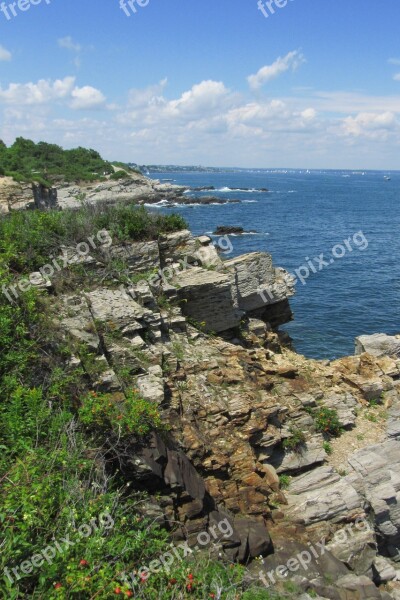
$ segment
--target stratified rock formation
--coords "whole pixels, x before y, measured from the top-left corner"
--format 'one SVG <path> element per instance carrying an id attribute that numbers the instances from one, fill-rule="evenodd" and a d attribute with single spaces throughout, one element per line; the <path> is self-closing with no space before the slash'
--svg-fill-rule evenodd
<path id="1" fill-rule="evenodd" d="M 55 318 L 62 334 L 77 342 L 75 364 L 84 367 L 93 389 L 122 398 L 127 379 L 134 384 L 143 398 L 156 401 L 170 430 L 163 438 L 154 433 L 144 446 L 133 439 L 125 443 L 117 464 L 124 477 L 153 495 L 148 510 L 172 529 L 174 539 L 187 538 L 191 544 L 196 534 L 227 517 L 235 534 L 221 548 L 230 559 L 247 562 L 261 555 L 263 559 L 249 565 L 254 577 L 264 576 L 322 539 L 326 548 L 320 558 L 286 577 L 293 578 L 304 596 L 340 600 L 400 598 L 396 561 L 400 544 L 400 368 L 397 338 L 359 338 L 359 354 L 332 362 L 309 360 L 282 346 L 277 328 L 291 318 L 288 300 L 293 293 L 292 278 L 283 270 L 273 266 L 271 255 L 256 252 L 225 261 L 207 236 L 196 238 L 184 230 L 153 241 L 100 249 L 106 259 L 124 257 L 131 280 L 122 285 L 93 284 L 79 293 L 55 296 Z M 85 271 L 93 273 L 93 281 L 102 281 L 102 260 L 85 256 Z M 79 349 L 82 344 L 95 355 L 96 369 L 89 365 Z M 330 436 L 333 414 L 339 421 L 338 437 Z M 343 530 L 351 525 L 354 533 L 344 540 Z"/>
<path id="2" fill-rule="evenodd" d="M 41 184 L 19 183 L 15 181 L 10 177 L 0 177 L 0 214 L 5 214 L 15 210 L 40 209 L 44 209 L 57 208 L 57 192 L 55 188 L 47 188 Z"/>

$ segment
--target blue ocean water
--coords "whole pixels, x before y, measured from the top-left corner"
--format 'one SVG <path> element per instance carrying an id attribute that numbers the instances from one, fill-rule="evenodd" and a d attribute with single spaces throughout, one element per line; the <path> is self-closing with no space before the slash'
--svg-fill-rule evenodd
<path id="1" fill-rule="evenodd" d="M 390 181 L 384 179 L 384 172 L 317 171 L 243 171 L 229 173 L 166 173 L 152 176 L 161 180 L 170 179 L 177 183 L 190 186 L 214 186 L 218 191 L 204 192 L 205 195 L 213 195 L 241 200 L 238 204 L 195 206 L 180 206 L 173 209 L 184 216 L 195 234 L 211 233 L 220 225 L 240 226 L 247 230 L 257 230 L 257 234 L 231 237 L 233 248 L 232 256 L 254 251 L 271 252 L 276 266 L 281 266 L 293 273 L 304 264 L 303 273 L 309 259 L 318 272 L 313 273 L 311 267 L 309 277 L 296 285 L 297 294 L 290 301 L 296 320 L 283 327 L 293 339 L 296 350 L 309 357 L 331 359 L 354 353 L 354 338 L 359 335 L 381 332 L 391 334 L 400 333 L 400 312 L 398 298 L 400 287 L 400 172 L 390 173 Z M 344 256 L 333 261 L 332 249 L 339 243 L 345 251 Z M 268 188 L 270 192 L 232 191 L 239 188 Z M 313 258 L 322 255 L 329 265 L 319 270 L 321 264 Z M 334 254 L 339 255 L 344 252 L 337 246 Z M 349 239 L 347 247 L 343 242 Z"/>

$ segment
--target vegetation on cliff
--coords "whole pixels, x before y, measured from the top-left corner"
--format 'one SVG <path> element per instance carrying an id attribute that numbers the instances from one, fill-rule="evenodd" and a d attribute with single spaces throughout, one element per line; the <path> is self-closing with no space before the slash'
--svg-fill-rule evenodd
<path id="1" fill-rule="evenodd" d="M 93 181 L 115 172 L 110 162 L 103 160 L 97 151 L 80 147 L 75 149 L 65 150 L 58 145 L 41 142 L 37 143 L 19 136 L 9 148 L 0 140 L 0 175 L 12 176 L 17 181 L 33 181 L 50 185 L 56 181 Z"/>
<path id="2" fill-rule="evenodd" d="M 256 598 L 243 590 L 243 568 L 204 558 L 175 562 L 169 573 L 152 574 L 147 582 L 143 576 L 135 589 L 122 575 L 149 563 L 171 548 L 169 536 L 154 517 L 150 517 L 146 507 L 147 497 L 144 489 L 133 489 L 120 472 L 114 449 L 126 439 L 141 443 L 152 429 L 162 431 L 163 425 L 156 405 L 141 398 L 132 381 L 127 383 L 123 394 L 98 394 L 91 388 L 87 365 L 94 360 L 85 349 L 73 344 L 59 329 L 50 298 L 30 288 L 11 305 L 4 294 L 0 294 L 0 450 L 0 525 L 2 531 L 0 561 L 0 596 L 12 600 L 23 598 L 70 599 L 82 600 L 138 597 L 151 600 L 189 598 Z M 113 207 L 84 208 L 71 212 L 33 212 L 15 213 L 0 220 L 0 287 L 10 285 L 17 275 L 27 273 L 47 261 L 49 255 L 60 245 L 83 239 L 104 226 L 119 241 L 151 239 L 163 233 L 182 229 L 185 223 L 177 216 L 155 216 L 126 205 Z M 266 593 L 256 597 L 270 598 Z"/>

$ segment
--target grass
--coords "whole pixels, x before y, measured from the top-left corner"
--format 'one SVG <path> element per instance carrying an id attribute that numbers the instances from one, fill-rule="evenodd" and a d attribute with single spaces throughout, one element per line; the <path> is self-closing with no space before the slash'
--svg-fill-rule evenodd
<path id="1" fill-rule="evenodd" d="M 283 440 L 283 448 L 293 451 L 300 451 L 305 444 L 306 440 L 306 436 L 304 432 L 299 429 L 295 427 L 291 426 L 289 429 L 290 435 L 291 436 Z"/>
<path id="2" fill-rule="evenodd" d="M 291 478 L 290 476 L 283 474 L 279 476 L 279 484 L 281 489 L 283 489 L 283 490 L 288 488 L 290 484 Z"/>
<path id="3" fill-rule="evenodd" d="M 150 213 L 143 208 L 130 203 L 111 206 L 104 204 L 94 206 L 86 205 L 77 210 L 55 211 L 26 211 L 16 212 L 0 217 L 0 253 L 3 264 L 8 273 L 8 284 L 18 285 L 29 278 L 30 273 L 43 269 L 46 274 L 50 273 L 51 283 L 58 294 L 83 289 L 88 291 L 106 282 L 110 285 L 133 283 L 127 259 L 122 258 L 115 259 L 106 249 L 110 247 L 128 242 L 156 240 L 162 235 L 186 228 L 186 223 L 179 215 L 171 214 L 166 216 Z M 89 248 L 89 254 L 98 262 L 93 273 L 94 264 L 68 262 L 63 255 L 62 246 L 70 248 L 73 254 L 80 243 L 85 243 Z M 154 273 L 154 271 L 137 275 L 137 282 Z M 13 294 L 9 290 L 9 295 L 12 300 Z M 55 260 L 58 268 L 51 263 Z"/>

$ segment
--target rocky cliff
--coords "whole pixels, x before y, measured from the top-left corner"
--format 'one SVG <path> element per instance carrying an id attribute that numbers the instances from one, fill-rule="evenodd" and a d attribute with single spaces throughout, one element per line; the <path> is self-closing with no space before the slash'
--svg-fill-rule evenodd
<path id="1" fill-rule="evenodd" d="M 292 351 L 277 328 L 291 318 L 289 299 L 293 292 L 291 277 L 283 270 L 274 267 L 270 254 L 252 253 L 225 261 L 207 236 L 195 238 L 186 230 L 149 242 L 133 243 L 102 249 L 106 259 L 124 258 L 129 268 L 129 281 L 122 285 L 102 286 L 102 262 L 89 256 L 84 258 L 84 269 L 93 275 L 93 284 L 85 290 L 54 297 L 53 312 L 61 334 L 94 353 L 96 369 L 79 350 L 73 360 L 74 367 L 84 367 L 94 392 L 108 392 L 121 401 L 127 381 L 134 382 L 142 397 L 157 402 L 170 431 L 163 437 L 154 433 L 146 444 L 126 443 L 123 449 L 109 448 L 125 479 L 152 494 L 146 512 L 164 521 L 176 541 L 185 537 L 192 544 L 196 534 L 210 528 L 223 517 L 229 520 L 235 534 L 222 545 L 227 557 L 249 564 L 249 576 L 275 588 L 292 578 L 302 598 L 329 598 L 341 600 L 400 598 L 400 585 L 397 580 L 400 538 L 400 374 L 399 339 L 359 338 L 356 355 L 333 362 L 308 360 Z M 296 569 L 277 569 L 305 551 L 311 558 Z M 315 549 L 322 539 L 324 547 L 317 557 Z"/>
<path id="2" fill-rule="evenodd" d="M 57 208 L 57 190 L 54 188 L 47 188 L 43 185 L 39 184 L 23 183 L 19 183 L 15 181 L 10 177 L 0 177 L 0 214 L 6 214 L 14 210 L 39 209 L 52 209 Z"/>

